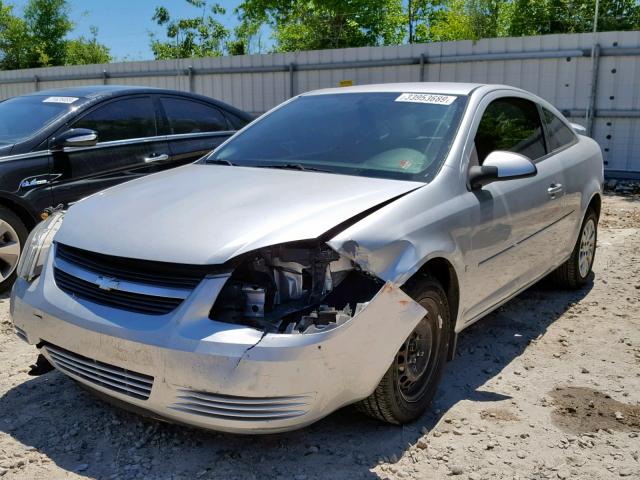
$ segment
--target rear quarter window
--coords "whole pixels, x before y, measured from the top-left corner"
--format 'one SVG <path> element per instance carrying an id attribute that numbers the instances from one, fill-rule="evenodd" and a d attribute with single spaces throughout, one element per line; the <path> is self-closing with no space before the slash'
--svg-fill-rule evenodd
<path id="1" fill-rule="evenodd" d="M 198 102 L 175 97 L 161 97 L 160 100 L 168 121 L 170 134 L 181 134 L 224 131 L 228 130 L 227 120 L 220 110 L 215 107 Z"/>
<path id="2" fill-rule="evenodd" d="M 576 139 L 574 132 L 561 120 L 551 112 L 543 107 L 542 109 L 547 129 L 549 149 L 550 151 L 554 151 L 564 147 L 574 142 Z"/>

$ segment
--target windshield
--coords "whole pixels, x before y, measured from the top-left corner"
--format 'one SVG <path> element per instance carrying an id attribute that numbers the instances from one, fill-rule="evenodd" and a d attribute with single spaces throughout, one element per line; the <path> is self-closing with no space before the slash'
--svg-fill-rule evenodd
<path id="1" fill-rule="evenodd" d="M 299 169 L 322 170 L 337 173 L 398 179 L 427 181 L 435 175 L 444 161 L 456 132 L 467 98 L 463 96 L 395 92 L 391 93 L 345 93 L 302 96 L 288 103 L 252 125 L 208 156 L 204 161 L 246 166 L 295 167 Z"/>
<path id="2" fill-rule="evenodd" d="M 71 102 L 79 99 L 72 97 L 56 97 L 35 95 L 35 96 L 14 97 L 0 102 L 0 144 L 13 144 L 29 137 L 56 119 L 69 111 L 72 107 Z"/>

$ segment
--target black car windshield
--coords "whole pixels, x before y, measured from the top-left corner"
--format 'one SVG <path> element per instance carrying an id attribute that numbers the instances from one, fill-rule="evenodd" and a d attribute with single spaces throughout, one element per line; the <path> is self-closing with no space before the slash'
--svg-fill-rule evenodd
<path id="1" fill-rule="evenodd" d="M 14 97 L 0 102 L 0 144 L 13 144 L 29 137 L 69 111 L 73 106 L 73 102 L 77 102 L 78 98 L 74 97 L 35 95 L 34 96 Z"/>
<path id="2" fill-rule="evenodd" d="M 278 109 L 257 122 L 210 154 L 202 161 L 217 164 L 327 171 L 335 173 L 410 180 L 427 181 L 435 175 L 445 159 L 457 130 L 467 100 L 467 96 L 460 96 L 420 93 L 344 93 L 301 96 Z"/>

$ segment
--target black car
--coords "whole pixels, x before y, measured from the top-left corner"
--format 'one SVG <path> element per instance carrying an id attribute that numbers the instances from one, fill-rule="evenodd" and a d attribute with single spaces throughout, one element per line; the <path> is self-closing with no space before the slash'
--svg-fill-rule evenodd
<path id="1" fill-rule="evenodd" d="M 42 217 L 45 208 L 61 205 L 67 206 L 97 191 L 134 178 L 192 162 L 217 146 L 252 119 L 248 114 L 221 102 L 202 96 L 176 91 L 138 87 L 101 85 L 44 91 L 0 101 L 0 291 L 8 289 L 13 282 L 19 254 L 29 231 Z"/>

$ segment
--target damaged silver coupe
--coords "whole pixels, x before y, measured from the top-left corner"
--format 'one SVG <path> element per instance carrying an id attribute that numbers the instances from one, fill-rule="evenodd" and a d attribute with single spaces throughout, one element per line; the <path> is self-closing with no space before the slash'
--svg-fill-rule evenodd
<path id="1" fill-rule="evenodd" d="M 163 419 L 229 432 L 266 433 L 302 428 L 348 403 L 385 422 L 400 424 L 419 418 L 432 400 L 447 361 L 453 357 L 457 333 L 551 272 L 562 286 L 576 288 L 588 281 L 595 252 L 603 169 L 600 148 L 542 98 L 507 86 L 443 83 L 379 85 L 323 90 L 300 95 L 262 116 L 197 163 L 110 188 L 73 205 L 68 212 L 56 212 L 34 229 L 27 242 L 10 303 L 16 334 L 32 345 L 59 371 L 108 398 Z"/>

